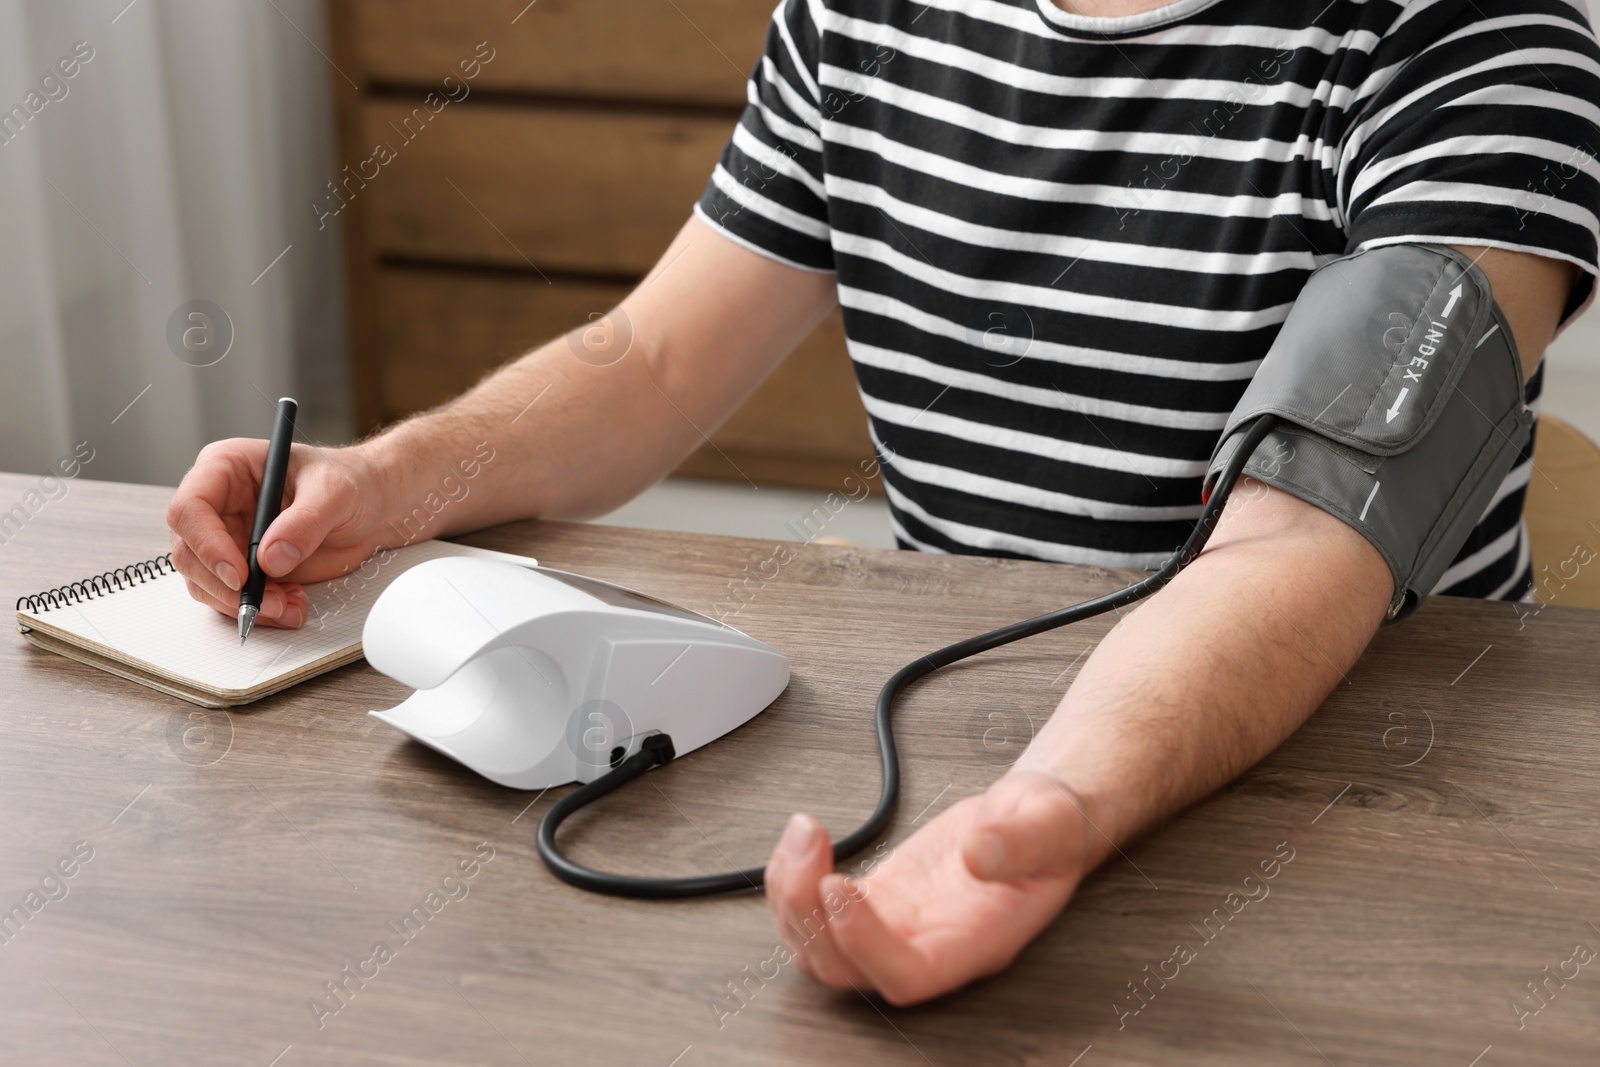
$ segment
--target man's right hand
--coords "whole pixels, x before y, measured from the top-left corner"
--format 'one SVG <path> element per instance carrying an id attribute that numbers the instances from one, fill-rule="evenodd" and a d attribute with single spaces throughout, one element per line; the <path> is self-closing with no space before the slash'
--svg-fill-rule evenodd
<path id="1" fill-rule="evenodd" d="M 337 577 L 362 563 L 380 544 L 383 478 L 361 448 L 322 449 L 296 443 L 291 449 L 283 510 L 264 535 L 257 558 L 268 579 L 256 624 L 292 628 L 302 626 L 309 614 L 306 594 L 301 584 Z M 175 493 L 165 516 L 173 534 L 172 563 L 187 581 L 191 595 L 232 619 L 238 611 L 238 594 L 247 574 L 247 554 L 268 441 L 240 438 L 216 442 L 203 449 Z"/>

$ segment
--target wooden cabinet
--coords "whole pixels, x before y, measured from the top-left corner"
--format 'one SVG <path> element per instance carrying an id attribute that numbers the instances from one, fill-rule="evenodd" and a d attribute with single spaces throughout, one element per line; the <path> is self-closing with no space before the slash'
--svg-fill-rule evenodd
<path id="1" fill-rule="evenodd" d="M 741 110 L 747 72 L 760 51 L 772 5 L 764 0 L 681 0 L 653 5 L 623 0 L 331 0 L 343 171 L 324 202 L 346 226 L 357 417 L 364 430 L 450 398 L 502 363 L 570 329 L 577 316 L 611 306 L 648 270 L 685 220 Z M 775 373 L 680 469 L 682 473 L 832 489 L 871 450 L 838 315 L 834 313 Z"/>

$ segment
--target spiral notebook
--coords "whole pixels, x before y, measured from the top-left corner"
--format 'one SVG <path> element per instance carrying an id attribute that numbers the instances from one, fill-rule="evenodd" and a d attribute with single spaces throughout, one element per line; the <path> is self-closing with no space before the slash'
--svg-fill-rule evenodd
<path id="1" fill-rule="evenodd" d="M 398 549 L 380 563 L 379 555 L 341 578 L 305 586 L 310 609 L 307 622 L 297 631 L 257 625 L 241 646 L 235 620 L 193 600 L 165 555 L 18 599 L 17 622 L 26 639 L 43 648 L 205 707 L 225 707 L 248 703 L 360 658 L 362 629 L 373 602 L 396 576 L 424 561 L 452 556 L 487 557 L 534 567 L 535 559 L 440 541 L 424 541 Z"/>

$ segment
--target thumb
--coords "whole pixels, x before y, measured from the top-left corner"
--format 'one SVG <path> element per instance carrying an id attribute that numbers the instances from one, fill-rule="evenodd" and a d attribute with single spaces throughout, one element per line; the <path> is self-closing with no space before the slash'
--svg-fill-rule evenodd
<path id="1" fill-rule="evenodd" d="M 963 859 L 971 875 L 984 881 L 1008 881 L 1030 876 L 1080 876 L 1086 868 L 1090 828 L 1081 800 L 1054 776 L 1037 772 L 1012 772 L 995 783 L 986 791 L 962 844 Z"/>
<path id="2" fill-rule="evenodd" d="M 343 518 L 343 511 L 337 498 L 335 488 L 322 478 L 302 478 L 291 485 L 293 499 L 268 528 L 257 548 L 257 558 L 263 570 L 271 577 L 283 578 L 314 553 Z"/>

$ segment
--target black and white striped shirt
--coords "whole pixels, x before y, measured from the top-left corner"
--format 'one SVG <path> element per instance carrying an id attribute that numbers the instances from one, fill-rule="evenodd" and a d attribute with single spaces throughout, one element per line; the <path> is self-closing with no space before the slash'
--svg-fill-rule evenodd
<path id="1" fill-rule="evenodd" d="M 894 530 L 902 547 L 1137 568 L 1159 567 L 1199 517 L 1201 476 L 1226 420 L 1314 268 L 1363 248 L 1406 242 L 1503 246 L 1574 262 L 1585 271 L 1563 315 L 1563 328 L 1593 300 L 1600 227 L 1600 51 L 1581 5 L 1551 0 L 1180 0 L 1144 14 L 1107 19 L 1070 14 L 1044 0 L 784 0 L 749 83 L 749 104 L 695 210 L 733 240 L 802 269 L 835 272 L 849 345 L 882 466 Z M 1532 569 L 1521 509 L 1531 469 L 1531 443 L 1435 591 L 1513 600 L 1530 594 Z M 1536 412 L 1543 367 L 1526 386 Z"/>

